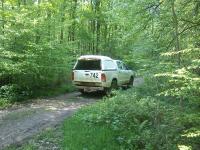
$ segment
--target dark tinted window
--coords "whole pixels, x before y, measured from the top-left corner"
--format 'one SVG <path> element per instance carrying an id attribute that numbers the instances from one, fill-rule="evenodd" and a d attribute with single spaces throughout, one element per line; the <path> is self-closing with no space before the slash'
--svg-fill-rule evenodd
<path id="1" fill-rule="evenodd" d="M 123 68 L 126 70 L 130 70 L 128 66 L 125 66 L 127 65 L 123 63 Z"/>
<path id="2" fill-rule="evenodd" d="M 75 70 L 101 70 L 101 61 L 99 60 L 78 60 L 78 62 L 75 68 Z"/>
<path id="3" fill-rule="evenodd" d="M 123 70 L 123 64 L 121 62 L 117 61 L 117 65 L 120 70 Z"/>

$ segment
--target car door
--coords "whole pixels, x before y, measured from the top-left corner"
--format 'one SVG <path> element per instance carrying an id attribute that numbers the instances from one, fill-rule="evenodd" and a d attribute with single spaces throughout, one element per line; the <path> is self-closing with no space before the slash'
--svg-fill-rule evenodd
<path id="1" fill-rule="evenodd" d="M 121 61 L 117 61 L 118 73 L 118 84 L 121 85 L 125 84 L 126 82 L 126 71 L 124 67 L 122 62 Z"/>
<path id="2" fill-rule="evenodd" d="M 131 75 L 131 70 L 122 62 L 123 69 L 124 71 L 123 70 L 124 76 L 124 80 L 125 84 L 129 83 Z"/>

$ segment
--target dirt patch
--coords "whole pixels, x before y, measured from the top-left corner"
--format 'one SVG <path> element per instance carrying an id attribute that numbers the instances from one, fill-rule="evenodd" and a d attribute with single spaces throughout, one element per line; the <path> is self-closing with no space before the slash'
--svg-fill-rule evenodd
<path id="1" fill-rule="evenodd" d="M 54 98 L 44 99 L 39 99 L 32 101 L 32 103 L 25 104 L 21 105 L 17 108 L 17 107 L 9 109 L 10 110 L 4 110 L 0 111 L 0 149 L 1 149 L 12 144 L 20 143 L 21 142 L 25 139 L 49 127 L 51 127 L 57 125 L 73 112 L 82 106 L 85 105 L 95 102 L 100 99 L 102 98 L 102 96 L 97 94 L 93 95 L 93 94 L 86 96 L 88 97 L 83 97 L 80 93 L 76 92 L 72 93 L 59 96 Z"/>
<path id="2" fill-rule="evenodd" d="M 144 82 L 144 78 L 140 77 L 138 77 L 134 79 L 134 83 L 133 86 L 136 87 L 137 87 L 143 84 Z"/>

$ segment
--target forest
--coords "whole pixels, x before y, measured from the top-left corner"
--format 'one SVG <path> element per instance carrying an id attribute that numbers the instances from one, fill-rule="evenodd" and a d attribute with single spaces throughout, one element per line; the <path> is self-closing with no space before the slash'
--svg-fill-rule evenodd
<path id="1" fill-rule="evenodd" d="M 80 122 L 89 122 L 89 126 L 93 126 L 101 128 L 96 130 L 108 133 L 110 137 L 116 137 L 117 142 L 105 146 L 98 149 L 116 149 L 115 144 L 117 143 L 119 149 L 177 149 L 177 142 L 180 145 L 187 145 L 191 149 L 198 149 L 200 145 L 200 33 L 200 0 L 0 0 L 0 109 L 6 108 L 14 103 L 23 101 L 40 96 L 54 95 L 75 90 L 71 83 L 71 70 L 78 56 L 88 54 L 92 54 L 109 56 L 113 58 L 125 61 L 128 66 L 137 72 L 137 76 L 144 78 L 145 83 L 140 87 L 126 91 L 117 91 L 115 96 L 110 98 L 105 102 L 101 102 L 88 108 L 81 109 L 75 117 L 70 120 L 66 120 L 63 131 L 69 130 L 69 123 L 74 124 L 74 129 L 79 127 Z M 73 143 L 68 137 L 69 132 L 65 132 L 65 147 L 67 147 L 67 141 Z M 180 136 L 189 132 L 194 136 L 190 139 Z M 70 149 L 84 149 L 80 145 L 74 144 Z M 95 130 L 90 132 L 97 134 Z M 105 108 L 105 112 L 100 111 Z M 116 131 L 121 133 L 116 135 Z M 81 141 L 83 138 L 77 138 Z M 88 149 L 94 149 L 93 146 Z"/>

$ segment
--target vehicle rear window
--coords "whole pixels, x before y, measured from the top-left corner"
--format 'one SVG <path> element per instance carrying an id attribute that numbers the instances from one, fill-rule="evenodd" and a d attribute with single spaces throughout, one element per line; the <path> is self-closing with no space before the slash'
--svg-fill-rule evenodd
<path id="1" fill-rule="evenodd" d="M 101 60 L 96 60 L 98 59 L 93 60 L 95 59 L 92 59 L 88 60 L 78 60 L 78 62 L 76 66 L 75 65 L 75 70 L 101 70 Z"/>

